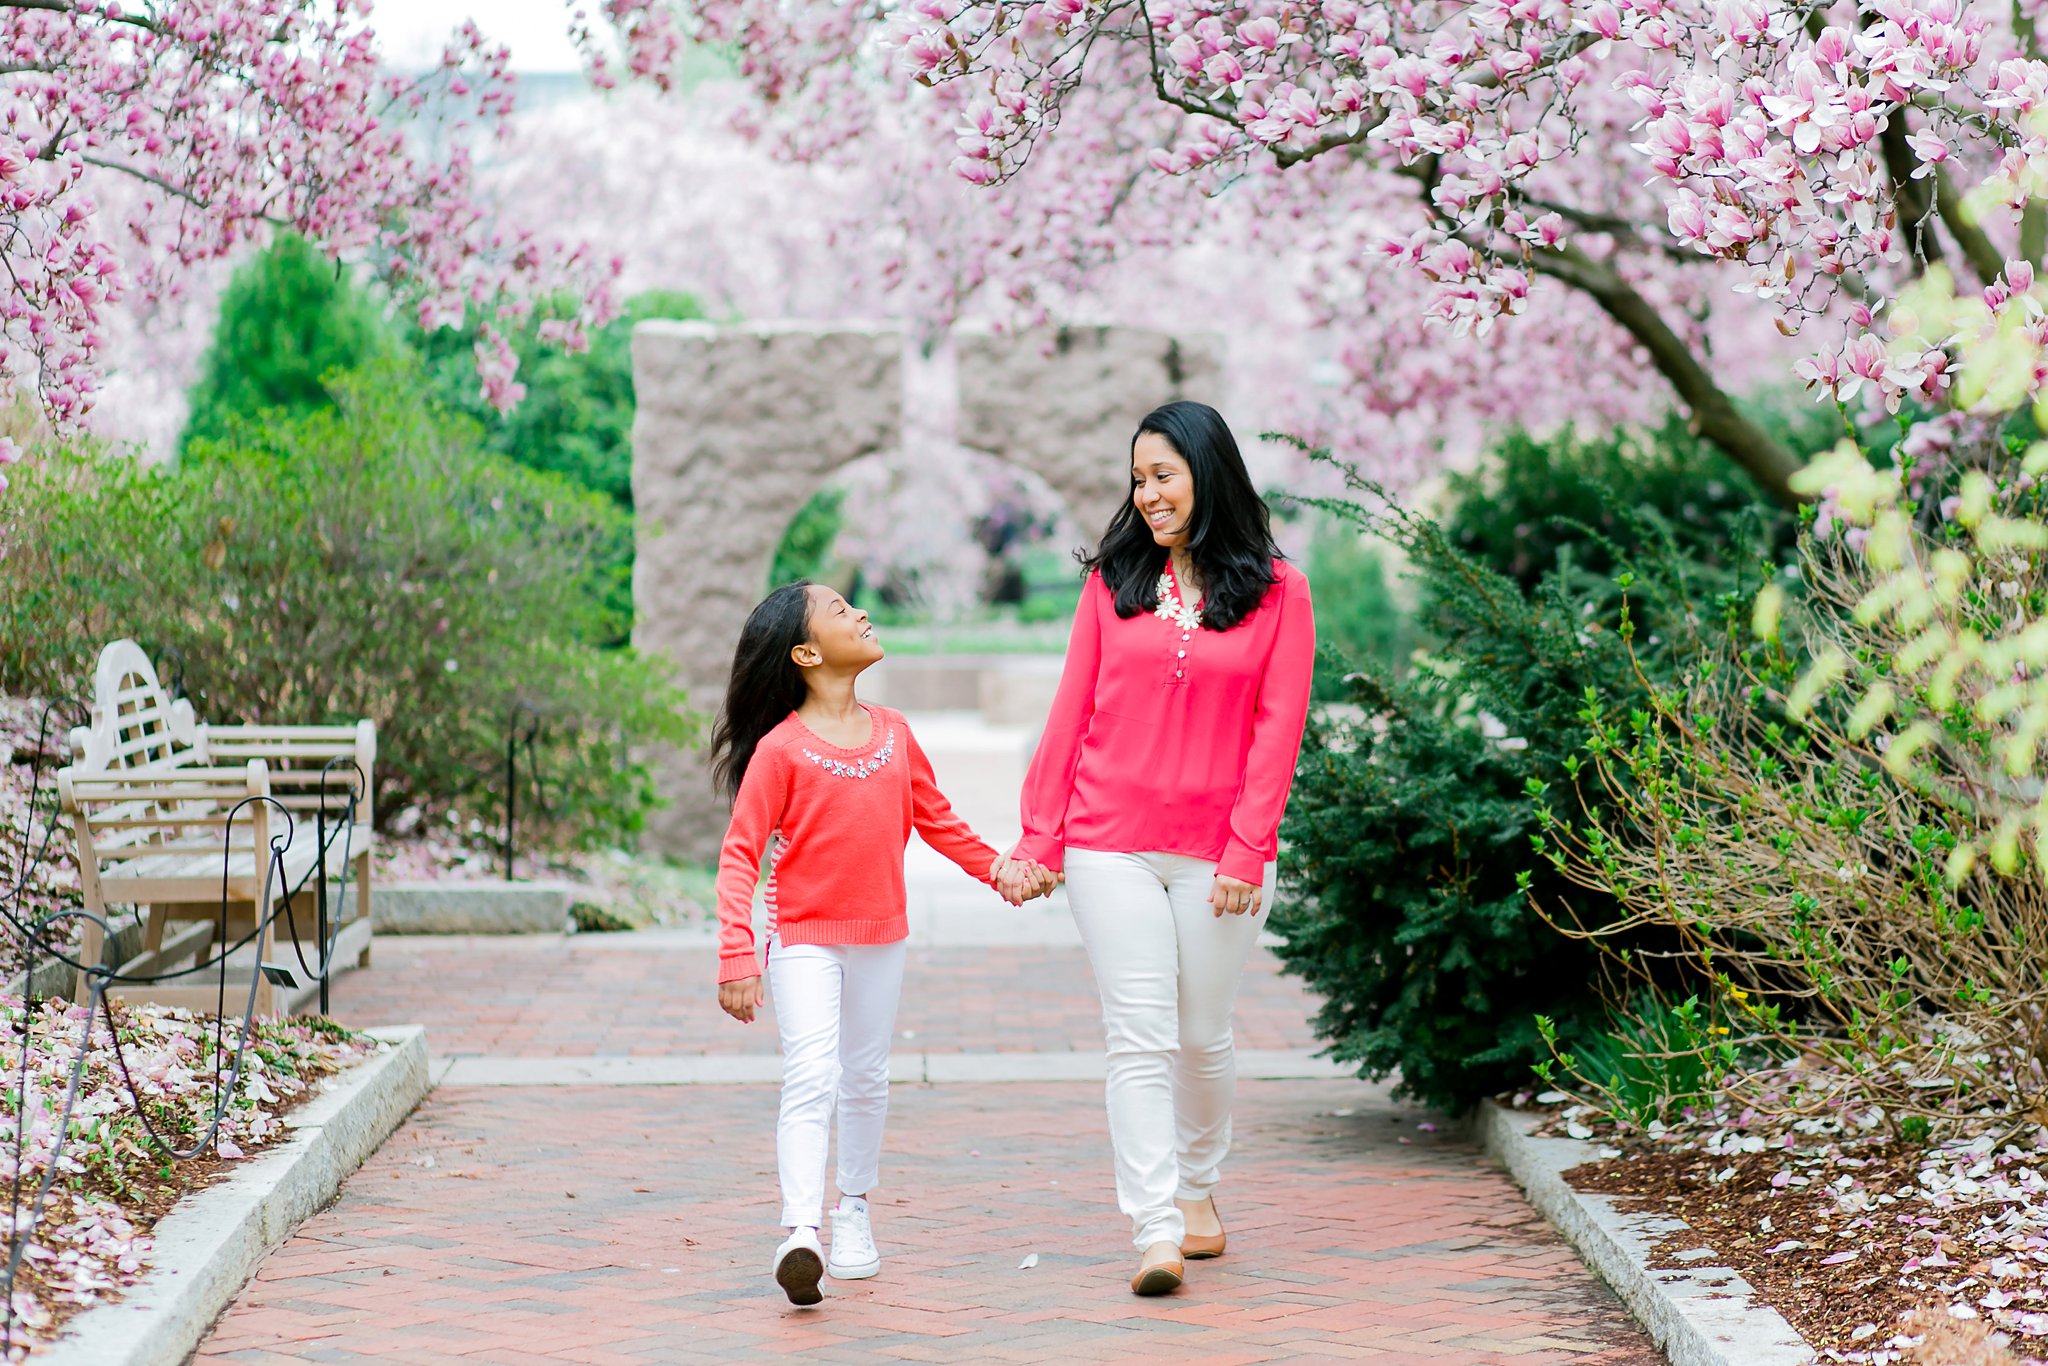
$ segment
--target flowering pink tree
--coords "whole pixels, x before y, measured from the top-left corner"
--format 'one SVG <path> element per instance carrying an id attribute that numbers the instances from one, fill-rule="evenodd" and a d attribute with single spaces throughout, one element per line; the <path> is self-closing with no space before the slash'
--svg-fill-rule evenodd
<path id="1" fill-rule="evenodd" d="M 1947 401 L 1950 339 L 1901 346 L 1881 320 L 1887 301 L 1936 263 L 1952 267 L 2007 300 L 2048 236 L 2028 201 L 2048 167 L 2048 69 L 2034 47 L 2031 3 L 1970 9 L 1960 0 L 1897 0 L 1809 5 L 1762 0 L 934 0 L 864 6 L 709 0 L 706 28 L 742 44 L 756 87 L 843 144 L 892 108 L 866 97 L 859 73 L 877 38 L 932 95 L 909 106 L 948 131 L 953 170 L 977 186 L 1025 186 L 1045 159 L 1058 159 L 1060 190 L 1077 202 L 1109 206 L 1124 240 L 1196 235 L 1210 219 L 1159 186 L 1170 181 L 1207 196 L 1317 260 L 1326 317 L 1339 324 L 1377 291 L 1359 283 L 1368 253 L 1412 282 L 1420 312 L 1458 335 L 1525 327 L 1515 315 L 1594 314 L 1610 341 L 1578 351 L 1597 365 L 1487 376 L 1494 389 L 1533 396 L 1567 378 L 1591 388 L 1640 385 L 1631 361 L 1652 366 L 1701 429 L 1777 495 L 1788 498 L 1795 457 L 1732 401 L 1762 358 L 1841 399 Z M 1788 353 L 1763 340 L 1757 322 L 1797 341 Z M 1094 245 L 1075 238 L 1047 254 L 1068 261 Z"/>
<path id="2" fill-rule="evenodd" d="M 111 307 L 126 294 L 145 302 L 176 294 L 183 272 L 278 224 L 297 228 L 339 259 L 370 261 L 429 325 L 481 309 L 501 322 L 520 315 L 536 293 L 568 288 L 587 302 L 582 318 L 561 326 L 562 340 L 574 344 L 580 323 L 607 317 L 616 264 L 572 243 L 498 221 L 478 192 L 467 132 L 501 129 L 514 103 L 507 54 L 471 23 L 453 37 L 437 70 L 417 79 L 382 70 L 367 0 L 0 0 L 0 360 L 0 387 L 33 390 L 54 422 L 72 424 L 92 406 Z M 665 86 L 681 34 L 663 5 L 606 0 L 602 23 L 564 14 L 600 85 L 616 81 L 616 68 Z M 516 362 L 496 328 L 486 327 L 477 355 L 485 389 L 501 405 L 517 401 Z M 407 125 L 431 100 L 457 124 L 438 163 L 420 150 Z M 109 199 L 125 204 L 117 222 L 100 205 Z"/>

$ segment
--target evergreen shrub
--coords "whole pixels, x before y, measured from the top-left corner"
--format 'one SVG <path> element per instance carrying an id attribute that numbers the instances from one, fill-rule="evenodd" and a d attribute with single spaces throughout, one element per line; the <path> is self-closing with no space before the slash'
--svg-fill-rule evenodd
<path id="1" fill-rule="evenodd" d="M 558 474 L 609 499 L 617 508 L 631 512 L 632 430 L 636 410 L 630 338 L 636 323 L 656 319 L 692 320 L 704 316 L 693 296 L 667 291 L 652 291 L 631 297 L 613 322 L 587 332 L 588 348 L 574 353 L 543 338 L 545 323 L 569 315 L 570 303 L 559 300 L 537 309 L 525 326 L 507 338 L 520 362 L 518 376 L 526 394 L 508 414 L 495 410 L 479 392 L 474 357 L 477 327 L 412 330 L 406 342 L 420 360 L 429 390 L 441 405 L 468 418 L 482 434 L 483 447 L 528 468 Z M 631 578 L 634 541 L 628 536 L 616 542 L 595 583 L 603 595 L 605 608 L 624 624 L 606 644 L 625 644 L 633 612 Z"/>
<path id="2" fill-rule="evenodd" d="M 1315 590 L 1314 601 L 1318 653 L 1313 694 L 1318 701 L 1341 701 L 1347 694 L 1346 676 L 1357 668 L 1370 666 L 1392 675 L 1401 672 L 1414 645 L 1413 624 L 1397 602 L 1388 581 L 1384 556 L 1345 519 L 1331 518 L 1318 528 L 1309 548 L 1306 571 Z"/>
<path id="3" fill-rule="evenodd" d="M 239 266 L 222 295 L 213 338 L 200 377 L 190 393 L 189 415 L 180 448 L 189 450 L 196 441 L 227 438 L 236 422 L 254 419 L 265 412 L 304 413 L 331 407 L 326 381 L 330 374 L 354 370 L 397 354 L 400 347 L 375 298 L 355 284 L 347 270 L 296 233 L 279 232 L 264 251 Z"/>
<path id="4" fill-rule="evenodd" d="M 1696 535 L 1676 517 L 1632 498 L 1643 485 L 1633 471 L 1642 440 L 1588 443 L 1569 436 L 1546 448 L 1515 437 L 1508 467 L 1455 485 L 1459 500 L 1439 523 L 1392 507 L 1378 490 L 1352 477 L 1356 500 L 1320 504 L 1399 552 L 1418 596 L 1416 665 L 1398 677 L 1377 660 L 1336 660 L 1349 673 L 1342 701 L 1314 709 L 1282 834 L 1284 894 L 1273 915 L 1285 964 L 1327 999 L 1316 1026 L 1336 1057 L 1374 1078 L 1398 1074 L 1401 1092 L 1447 1109 L 1530 1081 L 1534 1065 L 1550 1056 L 1536 1020 L 1546 1016 L 1565 1040 L 1591 1039 L 1611 1028 L 1600 984 L 1601 953 L 1552 929 L 1531 905 L 1570 903 L 1581 922 L 1601 924 L 1616 913 L 1612 901 L 1571 883 L 1536 852 L 1540 832 L 1531 793 L 1566 778 L 1589 688 L 1617 707 L 1701 657 L 1753 595 L 1793 519 L 1786 513 L 1728 505 L 1720 536 Z M 1660 465 L 1669 481 L 1722 479 L 1722 471 L 1673 461 Z M 1521 559 L 1515 529 L 1542 530 L 1544 564 Z M 1592 488 L 1591 502 L 1562 509 L 1559 487 Z M 1624 611 L 1634 625 L 1634 652 L 1618 637 Z M 1553 477 L 1535 478 L 1543 450 Z"/>
<path id="5" fill-rule="evenodd" d="M 421 358 L 431 391 L 443 406 L 468 416 L 482 432 L 485 447 L 532 469 L 557 473 L 614 501 L 620 508 L 631 509 L 632 428 L 635 410 L 630 334 L 637 323 L 654 319 L 693 320 L 705 316 L 693 296 L 669 291 L 650 291 L 628 299 L 615 321 L 589 332 L 587 349 L 573 353 L 542 338 L 545 323 L 565 316 L 570 305 L 563 301 L 537 309 L 524 327 L 508 338 L 520 362 L 518 377 L 526 392 L 512 412 L 499 414 L 478 391 L 474 359 L 476 327 L 414 331 L 407 341 Z"/>

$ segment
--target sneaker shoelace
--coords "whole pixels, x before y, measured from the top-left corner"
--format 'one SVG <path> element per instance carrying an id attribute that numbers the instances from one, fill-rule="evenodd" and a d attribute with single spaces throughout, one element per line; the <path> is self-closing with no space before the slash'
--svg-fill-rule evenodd
<path id="1" fill-rule="evenodd" d="M 873 1254 L 874 1248 L 870 1223 L 866 1211 L 856 1208 L 835 1210 L 835 1251 L 843 1247 L 849 1260 L 865 1260 Z"/>

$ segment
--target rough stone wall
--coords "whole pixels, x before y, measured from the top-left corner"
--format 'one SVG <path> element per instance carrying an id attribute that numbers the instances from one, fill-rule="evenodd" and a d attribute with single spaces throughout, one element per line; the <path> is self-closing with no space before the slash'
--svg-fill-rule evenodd
<path id="1" fill-rule="evenodd" d="M 671 657 L 695 707 L 711 714 L 720 703 L 739 630 L 764 588 L 775 546 L 796 511 L 834 472 L 854 460 L 901 445 L 903 423 L 902 334 L 894 328 L 775 325 L 723 328 L 704 323 L 650 322 L 636 327 L 633 340 L 636 395 L 633 484 L 639 527 L 635 561 L 636 647 Z M 1122 328 L 1071 328 L 1006 335 L 958 335 L 958 442 L 1034 469 L 1064 498 L 1084 533 L 1097 534 L 1128 487 L 1128 441 L 1139 417 L 1161 402 L 1184 396 L 1222 404 L 1222 341 Z M 714 857 L 726 818 L 699 752 L 655 756 L 659 785 L 669 804 L 649 819 L 648 844 L 663 852 L 701 860 Z"/>
<path id="2" fill-rule="evenodd" d="M 636 326 L 633 347 L 637 407 L 634 429 L 633 489 L 639 526 L 634 572 L 635 646 L 671 657 L 695 708 L 712 715 L 721 699 L 739 632 L 766 584 L 773 552 L 791 518 L 834 471 L 854 460 L 901 444 L 901 334 L 893 329 L 783 325 L 736 328 L 663 321 Z M 700 860 L 715 854 L 726 812 L 713 792 L 701 751 L 656 758 L 660 787 L 669 804 L 649 819 L 650 847 Z"/>
<path id="3" fill-rule="evenodd" d="M 1161 332 L 1121 327 L 1074 327 L 1003 334 L 955 333 L 959 397 L 957 441 L 1033 469 L 1063 496 L 1083 533 L 1098 536 L 1129 486 L 1129 443 L 1140 417 L 1165 401 L 1189 397 L 1226 410 L 1222 338 L 1211 335 L 1177 337 Z"/>

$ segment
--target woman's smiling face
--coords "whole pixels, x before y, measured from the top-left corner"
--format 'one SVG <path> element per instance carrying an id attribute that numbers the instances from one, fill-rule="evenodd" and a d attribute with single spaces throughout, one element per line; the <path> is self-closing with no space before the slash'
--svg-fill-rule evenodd
<path id="1" fill-rule="evenodd" d="M 1132 455 L 1132 501 L 1140 516 L 1144 518 L 1158 546 L 1172 548 L 1186 543 L 1195 507 L 1196 492 L 1188 463 L 1163 435 L 1144 431 L 1134 441 Z"/>

